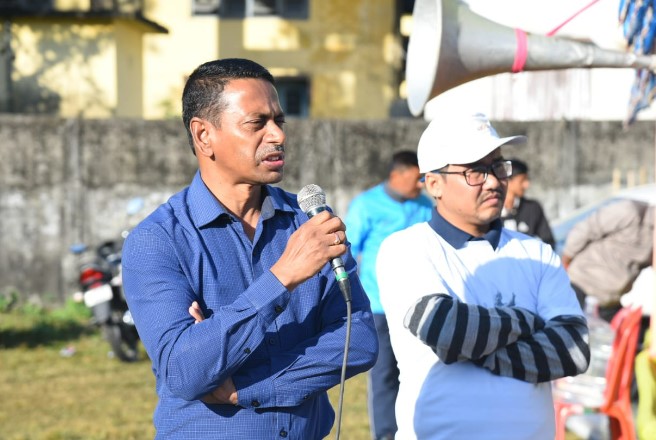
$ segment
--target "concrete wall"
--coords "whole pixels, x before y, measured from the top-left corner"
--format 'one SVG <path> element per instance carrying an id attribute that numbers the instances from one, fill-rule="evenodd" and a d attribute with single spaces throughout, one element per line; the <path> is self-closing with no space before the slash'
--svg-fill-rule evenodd
<path id="1" fill-rule="evenodd" d="M 149 121 L 125 119 L 85 120 L 2 115 L 0 119 L 0 294 L 17 290 L 22 296 L 37 295 L 47 302 L 61 302 L 75 291 L 76 261 L 67 248 L 72 244 L 82 242 L 90 244 L 117 237 L 123 229 L 129 228 L 190 181 L 195 171 L 195 158 L 190 151 L 180 120 Z M 531 167 L 532 186 L 528 193 L 543 202 L 548 216 L 553 220 L 611 191 L 613 176 L 635 175 L 637 180 L 654 181 L 654 122 L 640 122 L 624 132 L 619 122 L 561 122 L 500 122 L 495 125 L 501 135 L 524 134 L 529 138 L 528 146 L 510 147 L 505 153 L 526 159 Z M 281 186 L 294 193 L 307 183 L 318 183 L 327 193 L 328 201 L 339 214 L 344 215 L 353 196 L 384 178 L 388 161 L 394 151 L 415 148 L 426 121 L 412 119 L 373 121 L 289 120 L 286 174 Z M 146 207 L 133 217 L 127 217 L 126 206 L 133 197 L 143 197 Z"/>

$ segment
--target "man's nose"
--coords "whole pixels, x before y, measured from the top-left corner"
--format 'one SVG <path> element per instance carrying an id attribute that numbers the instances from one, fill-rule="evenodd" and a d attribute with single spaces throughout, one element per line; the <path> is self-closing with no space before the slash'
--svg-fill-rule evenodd
<path id="1" fill-rule="evenodd" d="M 508 181 L 508 179 L 500 179 L 491 171 L 493 170 L 489 170 L 488 174 L 487 172 L 487 177 L 483 185 L 487 188 L 496 188 L 500 186 L 505 182 L 506 184 Z"/>
<path id="2" fill-rule="evenodd" d="M 282 127 L 272 120 L 267 125 L 267 132 L 265 137 L 265 141 L 272 143 L 280 144 L 284 144 L 286 136 Z"/>

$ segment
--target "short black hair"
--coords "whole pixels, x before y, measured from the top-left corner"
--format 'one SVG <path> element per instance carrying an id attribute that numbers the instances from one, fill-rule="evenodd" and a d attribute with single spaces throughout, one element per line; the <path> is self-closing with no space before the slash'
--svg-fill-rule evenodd
<path id="1" fill-rule="evenodd" d="M 197 67 L 187 79 L 182 96 L 182 117 L 192 151 L 195 155 L 192 135 L 190 129 L 190 120 L 194 117 L 199 117 L 210 121 L 215 125 L 220 125 L 220 114 L 225 108 L 225 104 L 222 98 L 222 93 L 227 83 L 232 80 L 246 78 L 263 79 L 275 85 L 275 81 L 272 75 L 266 68 L 251 60 L 239 58 L 227 58 L 207 62 Z"/>
<path id="2" fill-rule="evenodd" d="M 509 159 L 512 164 L 512 175 L 515 176 L 515 175 L 528 174 L 529 169 L 527 164 L 523 161 L 520 160 L 516 158 L 513 158 Z"/>
<path id="3" fill-rule="evenodd" d="M 413 151 L 406 150 L 402 150 L 393 154 L 389 169 L 389 173 L 390 172 L 397 169 L 402 169 L 410 167 L 418 167 L 418 161 L 417 154 Z"/>

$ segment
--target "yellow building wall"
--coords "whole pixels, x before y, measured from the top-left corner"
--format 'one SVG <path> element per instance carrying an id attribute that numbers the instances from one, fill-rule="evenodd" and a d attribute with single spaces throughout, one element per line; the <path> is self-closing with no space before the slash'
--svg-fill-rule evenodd
<path id="1" fill-rule="evenodd" d="M 79 10 L 89 10 L 91 2 L 90 0 L 54 0 L 53 5 L 54 9 L 62 11 Z"/>
<path id="2" fill-rule="evenodd" d="M 216 58 L 241 57 L 253 59 L 270 69 L 274 76 L 306 76 L 310 83 L 310 116 L 318 118 L 370 119 L 387 117 L 389 105 L 396 96 L 395 73 L 401 65 L 394 34 L 394 0 L 310 0 L 309 20 L 286 20 L 276 17 L 256 17 L 245 19 L 221 19 L 215 16 L 192 16 L 190 2 L 150 2 L 145 15 L 169 29 L 169 35 L 145 34 L 144 116 L 148 118 L 178 117 L 181 111 L 180 98 L 186 77 L 199 64 Z"/>
<path id="3" fill-rule="evenodd" d="M 104 22 L 66 18 L 21 19 L 13 23 L 15 60 L 13 76 L 14 95 L 20 102 L 16 109 L 52 114 L 57 107 L 61 116 L 107 117 L 114 116 L 142 117 L 156 119 L 181 116 L 180 98 L 186 78 L 199 64 L 216 58 L 235 57 L 250 58 L 266 66 L 276 76 L 304 76 L 310 83 L 310 117 L 319 118 L 371 119 L 387 117 L 389 105 L 396 98 L 395 82 L 400 60 L 394 33 L 395 0 L 310 0 L 308 20 L 286 20 L 276 17 L 255 17 L 247 19 L 222 19 L 216 16 L 192 15 L 191 1 L 146 0 L 144 16 L 168 29 L 168 34 L 148 33 L 134 22 L 118 19 Z M 90 0 L 56 0 L 55 4 L 61 11 L 89 9 Z"/>
<path id="4" fill-rule="evenodd" d="M 148 119 L 157 119 L 181 116 L 181 95 L 187 77 L 199 64 L 218 58 L 218 35 L 219 21 L 217 17 L 205 16 L 192 16 L 191 1 L 160 1 L 148 1 L 144 15 L 168 29 L 169 34 L 144 34 L 144 117 Z"/>
<path id="5" fill-rule="evenodd" d="M 12 87 L 15 111 L 31 113 L 52 113 L 67 117 L 107 118 L 112 116 L 125 117 L 143 117 L 143 32 L 128 21 L 118 19 L 111 22 L 94 23 L 78 20 L 60 18 L 56 20 L 48 19 L 23 19 L 12 23 L 13 40 L 11 45 L 15 55 L 12 77 Z"/>
<path id="6" fill-rule="evenodd" d="M 277 76 L 294 73 L 305 76 L 311 81 L 311 117 L 318 118 L 370 119 L 387 117 L 390 103 L 395 98 L 394 75 L 399 63 L 393 52 L 394 1 L 390 0 L 313 0 L 310 4 L 310 20 L 287 21 L 274 18 L 258 17 L 243 21 L 223 20 L 219 37 L 221 57 L 242 57 L 251 58 L 265 65 Z"/>
<path id="7" fill-rule="evenodd" d="M 142 117 L 143 111 L 144 82 L 143 77 L 143 50 L 142 33 L 134 27 L 122 20 L 117 20 L 114 27 L 116 38 L 116 56 L 117 98 L 116 115 L 122 117 Z"/>
<path id="8" fill-rule="evenodd" d="M 87 117 L 105 117 L 112 116 L 117 103 L 116 64 L 116 47 L 113 26 L 99 24 L 89 25 L 73 21 L 54 21 L 31 19 L 16 20 L 12 25 L 13 38 L 12 46 L 15 56 L 12 75 L 12 91 L 15 111 L 33 113 L 54 113 L 66 117 L 82 116 Z"/>

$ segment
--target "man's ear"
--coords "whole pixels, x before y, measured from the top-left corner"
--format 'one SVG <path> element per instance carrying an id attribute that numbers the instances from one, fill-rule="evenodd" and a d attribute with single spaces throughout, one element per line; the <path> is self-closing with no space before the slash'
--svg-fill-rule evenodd
<path id="1" fill-rule="evenodd" d="M 425 173 L 425 184 L 426 190 L 433 198 L 437 199 L 441 198 L 444 182 L 443 177 L 434 173 Z"/>
<path id="2" fill-rule="evenodd" d="M 209 121 L 196 117 L 195 117 L 190 120 L 190 130 L 197 155 L 208 156 L 212 156 L 214 153 L 211 144 L 211 134 L 214 127 Z"/>
<path id="3" fill-rule="evenodd" d="M 389 172 L 388 179 L 391 182 L 395 182 L 399 177 L 400 173 L 399 169 L 394 169 Z"/>

